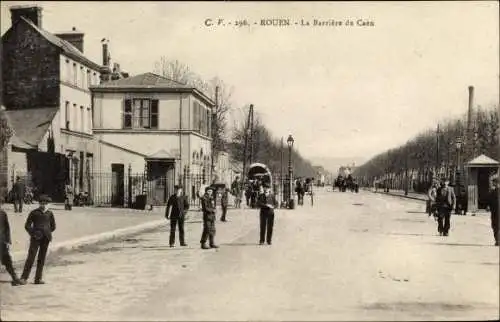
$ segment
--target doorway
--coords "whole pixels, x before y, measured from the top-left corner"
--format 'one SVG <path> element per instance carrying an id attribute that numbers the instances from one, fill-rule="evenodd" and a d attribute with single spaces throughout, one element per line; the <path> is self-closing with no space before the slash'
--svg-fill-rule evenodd
<path id="1" fill-rule="evenodd" d="M 489 184 L 490 173 L 490 169 L 488 168 L 478 168 L 478 183 L 477 181 L 478 189 L 478 209 L 486 209 L 488 205 L 488 198 L 489 190 L 490 182 Z"/>
<path id="2" fill-rule="evenodd" d="M 124 164 L 111 164 L 112 176 L 112 183 L 111 188 L 112 196 L 111 200 L 112 206 L 118 206 L 122 207 L 124 204 L 124 168 Z"/>

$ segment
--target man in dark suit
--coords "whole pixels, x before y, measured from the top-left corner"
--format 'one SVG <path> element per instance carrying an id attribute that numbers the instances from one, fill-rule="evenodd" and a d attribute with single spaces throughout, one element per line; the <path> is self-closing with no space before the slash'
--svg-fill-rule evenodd
<path id="1" fill-rule="evenodd" d="M 202 249 L 219 248 L 215 243 L 215 239 L 216 229 L 215 225 L 216 217 L 216 208 L 214 192 L 214 188 L 208 186 L 205 190 L 205 194 L 201 200 L 203 215 L 203 229 L 201 238 L 200 243 Z M 209 241 L 209 246 L 206 245 L 207 238 Z"/>
<path id="2" fill-rule="evenodd" d="M 499 201 L 500 203 L 498 192 L 498 176 L 491 179 L 491 188 L 489 192 L 489 203 L 488 207 L 491 213 L 491 225 L 495 241 L 495 246 L 499 246 L 500 231 L 499 214 Z"/>
<path id="3" fill-rule="evenodd" d="M 221 198 L 221 208 L 222 212 L 221 219 L 222 222 L 226 222 L 227 221 L 226 218 L 228 206 L 229 191 L 226 187 L 222 193 Z"/>
<path id="4" fill-rule="evenodd" d="M 28 253 L 21 279 L 25 283 L 29 276 L 36 256 L 38 252 L 37 264 L 34 284 L 46 284 L 42 279 L 42 275 L 49 244 L 52 239 L 52 232 L 56 230 L 56 225 L 53 213 L 46 207 L 51 200 L 47 195 L 41 195 L 39 199 L 40 206 L 29 214 L 24 227 L 30 236 L 30 241 Z"/>
<path id="5" fill-rule="evenodd" d="M 19 212 L 20 214 L 22 211 L 23 206 L 25 191 L 25 186 L 20 177 L 18 176 L 17 175 L 16 180 L 16 181 L 13 186 L 14 211 L 15 213 Z"/>
<path id="6" fill-rule="evenodd" d="M 0 253 L 1 263 L 5 266 L 7 271 L 11 277 L 13 286 L 21 285 L 25 284 L 18 278 L 13 265 L 9 250 L 11 244 L 11 240 L 10 227 L 7 214 L 1 207 L 2 203 L 3 203 L 2 196 L 0 196 Z"/>
<path id="7" fill-rule="evenodd" d="M 272 238 L 274 222 L 274 208 L 278 207 L 278 202 L 274 195 L 271 191 L 269 183 L 265 183 L 263 192 L 259 195 L 260 219 L 260 245 L 263 245 L 265 240 L 269 246 L 272 244 Z"/>
<path id="8" fill-rule="evenodd" d="M 450 227 L 451 212 L 455 209 L 456 205 L 456 196 L 453 189 L 449 185 L 449 180 L 442 177 L 440 186 L 437 191 L 436 200 L 436 206 L 438 210 L 438 231 L 441 236 L 448 236 Z"/>
<path id="9" fill-rule="evenodd" d="M 181 246 L 188 246 L 185 242 L 184 230 L 185 214 L 189 208 L 189 203 L 187 197 L 183 195 L 183 190 L 182 186 L 178 185 L 175 188 L 175 194 L 171 195 L 168 200 L 165 215 L 168 220 L 170 217 L 170 232 L 169 243 L 170 247 L 175 247 L 175 234 L 177 226 L 179 230 L 179 240 Z"/>

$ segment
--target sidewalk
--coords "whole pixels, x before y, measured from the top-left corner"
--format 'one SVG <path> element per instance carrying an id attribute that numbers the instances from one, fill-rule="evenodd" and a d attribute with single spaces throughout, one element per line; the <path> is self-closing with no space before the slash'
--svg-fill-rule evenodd
<path id="1" fill-rule="evenodd" d="M 155 207 L 152 211 L 114 208 L 82 207 L 74 207 L 72 211 L 68 211 L 64 210 L 64 206 L 55 204 L 51 207 L 55 216 L 56 222 L 56 230 L 53 235 L 53 240 L 49 249 L 50 253 L 66 249 L 71 249 L 76 247 L 100 242 L 114 238 L 156 228 L 167 223 L 164 217 L 165 207 Z M 14 213 L 12 204 L 5 204 L 1 207 L 7 212 L 9 219 L 12 240 L 11 253 L 14 261 L 24 260 L 29 244 L 29 238 L 24 228 L 25 221 L 30 211 L 36 208 L 38 204 L 26 205 L 23 208 L 23 213 Z M 191 210 L 187 217 L 191 216 Z"/>
<path id="2" fill-rule="evenodd" d="M 374 193 L 377 193 L 384 194 L 393 196 L 402 197 L 410 199 L 425 201 L 427 200 L 427 196 L 424 194 L 413 192 L 408 192 L 408 195 L 405 195 L 405 192 L 402 190 L 390 190 L 389 193 L 383 191 L 383 189 L 379 189 L 379 190 Z M 372 188 L 370 191 L 374 192 Z"/>

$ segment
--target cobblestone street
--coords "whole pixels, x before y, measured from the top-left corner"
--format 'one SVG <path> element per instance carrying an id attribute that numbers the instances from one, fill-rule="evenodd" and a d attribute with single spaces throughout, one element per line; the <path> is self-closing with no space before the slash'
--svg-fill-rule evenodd
<path id="1" fill-rule="evenodd" d="M 434 221 L 423 212 L 424 204 L 417 201 L 365 192 L 357 194 L 321 191 L 313 208 L 307 203 L 295 210 L 281 210 L 276 214 L 275 233 L 272 246 L 258 246 L 258 211 L 246 209 L 229 213 L 229 223 L 217 223 L 217 240 L 221 249 L 204 251 L 199 248 L 201 222 L 199 213 L 186 223 L 188 248 L 168 248 L 168 228 L 162 227 L 154 231 L 99 245 L 85 247 L 76 252 L 51 258 L 45 273 L 46 285 L 38 286 L 31 284 L 21 287 L 10 287 L 7 275 L 2 273 L 2 319 L 9 320 L 284 320 L 386 320 L 498 319 L 499 302 L 499 251 L 493 245 L 488 216 L 465 217 L 453 216 L 451 235 L 447 239 L 437 236 Z"/>

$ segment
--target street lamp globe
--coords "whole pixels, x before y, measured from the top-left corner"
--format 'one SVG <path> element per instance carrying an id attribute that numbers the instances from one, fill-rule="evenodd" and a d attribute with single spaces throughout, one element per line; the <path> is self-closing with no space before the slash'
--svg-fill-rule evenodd
<path id="1" fill-rule="evenodd" d="M 294 139 L 293 139 L 292 135 L 289 135 L 288 139 L 287 140 L 287 144 L 289 148 L 292 148 L 294 143 Z"/>

